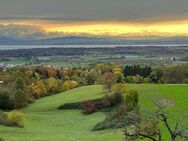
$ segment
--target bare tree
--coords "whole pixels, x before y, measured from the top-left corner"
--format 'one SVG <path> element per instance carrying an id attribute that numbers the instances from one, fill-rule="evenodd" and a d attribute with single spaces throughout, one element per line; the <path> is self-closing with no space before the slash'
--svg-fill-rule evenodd
<path id="1" fill-rule="evenodd" d="M 153 141 L 162 141 L 161 136 L 161 134 L 160 129 L 156 128 L 157 123 L 156 122 L 155 120 L 151 119 L 149 120 L 147 120 L 143 123 L 145 124 L 140 125 L 140 124 L 133 125 L 129 127 L 124 130 L 124 133 L 126 140 L 132 140 L 130 141 L 137 140 L 139 138 L 145 138 L 149 139 Z"/>
<path id="2" fill-rule="evenodd" d="M 115 84 L 116 80 L 115 76 L 110 72 L 106 72 L 108 73 L 103 74 L 101 78 L 101 83 L 106 91 L 107 91 L 107 95 L 108 94 L 112 91 L 112 86 Z"/>
<path id="3" fill-rule="evenodd" d="M 187 141 L 188 141 L 188 133 L 187 135 L 188 128 L 184 128 L 180 126 L 180 122 L 178 121 L 175 122 L 173 127 L 169 122 L 170 118 L 165 111 L 163 105 L 162 107 L 161 101 L 157 100 L 155 103 L 158 109 L 156 112 L 152 112 L 150 118 L 149 118 L 141 123 L 134 123 L 136 124 L 129 127 L 124 130 L 124 134 L 126 138 L 130 138 L 130 140 L 135 140 L 141 137 L 149 139 L 153 141 L 162 141 L 162 136 L 160 128 L 157 126 L 159 122 L 165 123 L 164 124 L 165 128 L 166 128 L 170 135 L 171 141 L 176 141 L 177 137 L 180 137 L 182 140 Z"/>
<path id="4" fill-rule="evenodd" d="M 155 114 L 155 115 L 160 121 L 164 123 L 165 126 L 170 134 L 171 138 L 171 141 L 175 141 L 178 136 L 182 138 L 184 138 L 186 130 L 188 130 L 188 128 L 184 128 L 180 127 L 180 125 L 179 121 L 176 121 L 176 122 L 173 127 L 169 124 L 169 118 L 163 107 L 163 106 L 160 105 L 160 103 L 156 103 L 156 104 L 158 108 L 158 109 Z"/>

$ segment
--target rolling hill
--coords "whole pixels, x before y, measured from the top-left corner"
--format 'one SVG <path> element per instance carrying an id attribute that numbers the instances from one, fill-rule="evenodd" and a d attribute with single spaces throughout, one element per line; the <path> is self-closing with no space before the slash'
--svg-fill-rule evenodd
<path id="1" fill-rule="evenodd" d="M 22 110 L 25 115 L 25 128 L 16 128 L 6 127 L 0 126 L 0 136 L 4 137 L 8 141 L 97 141 L 102 141 L 106 140 L 111 141 L 122 141 L 122 133 L 120 129 L 114 130 L 107 130 L 96 132 L 91 131 L 92 127 L 97 123 L 105 119 L 105 114 L 98 112 L 91 115 L 83 115 L 80 110 L 57 110 L 57 107 L 64 103 L 71 102 L 76 102 L 91 99 L 98 98 L 103 96 L 102 87 L 98 85 L 94 85 L 92 86 L 86 86 L 74 89 L 55 95 L 46 97 L 38 100 L 33 104 Z M 173 114 L 172 119 L 178 118 L 187 123 L 188 121 L 186 116 L 185 118 L 185 114 L 187 114 L 188 108 L 188 85 L 160 85 L 144 84 L 136 85 L 126 85 L 126 89 L 135 89 L 139 91 L 140 97 L 140 106 L 142 111 L 145 111 L 147 109 L 155 109 L 154 105 L 152 105 L 150 98 L 159 97 L 161 96 L 169 99 L 176 100 L 176 105 L 168 109 L 169 115 Z M 167 131 L 163 130 L 162 131 L 166 135 L 162 137 L 166 141 L 168 140 L 168 136 Z"/>

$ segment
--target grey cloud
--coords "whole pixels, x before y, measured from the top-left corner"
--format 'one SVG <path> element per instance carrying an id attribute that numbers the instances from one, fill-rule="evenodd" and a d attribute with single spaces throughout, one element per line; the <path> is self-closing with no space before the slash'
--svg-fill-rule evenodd
<path id="1" fill-rule="evenodd" d="M 180 16 L 184 16 L 184 17 L 188 16 L 188 12 L 187 14 L 183 9 L 187 9 L 188 0 L 0 0 L 0 17 L 23 17 L 27 18 L 28 17 L 32 18 L 33 17 L 37 18 L 37 17 L 45 19 L 58 20 L 110 20 L 117 19 L 128 20 L 132 20 L 156 18 L 161 18 L 159 17 L 166 18 L 170 17 L 172 18 L 176 18 Z"/>

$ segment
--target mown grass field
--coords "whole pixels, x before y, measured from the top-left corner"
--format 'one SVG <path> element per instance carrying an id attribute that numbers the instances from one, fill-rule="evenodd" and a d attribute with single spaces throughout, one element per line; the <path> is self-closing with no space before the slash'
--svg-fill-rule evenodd
<path id="1" fill-rule="evenodd" d="M 107 130 L 96 132 L 91 131 L 92 127 L 97 123 L 104 120 L 106 114 L 98 112 L 94 114 L 86 116 L 82 114 L 80 110 L 57 110 L 57 107 L 63 104 L 63 103 L 80 101 L 97 98 L 103 96 L 102 87 L 97 85 L 92 86 L 87 86 L 67 91 L 60 94 L 55 95 L 43 98 L 37 101 L 33 104 L 22 110 L 25 115 L 25 128 L 18 128 L 6 127 L 0 126 L 0 136 L 4 137 L 8 141 L 106 141 L 123 141 L 122 133 L 120 129 L 114 130 Z M 148 111 L 156 109 L 153 103 L 152 105 L 151 99 L 158 97 L 168 98 L 175 101 L 175 104 L 167 109 L 168 112 L 172 119 L 181 119 L 184 123 L 188 123 L 188 85 L 157 85 L 144 84 L 140 85 L 126 85 L 127 89 L 134 89 L 138 90 L 140 97 L 140 103 L 141 111 Z M 166 141 L 170 140 L 166 137 L 168 136 L 167 132 L 164 130 L 161 132 L 165 133 L 164 140 Z"/>

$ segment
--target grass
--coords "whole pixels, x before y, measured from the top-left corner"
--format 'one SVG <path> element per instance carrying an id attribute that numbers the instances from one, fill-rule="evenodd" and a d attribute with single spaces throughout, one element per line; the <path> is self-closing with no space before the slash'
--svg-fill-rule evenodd
<path id="1" fill-rule="evenodd" d="M 16 128 L 6 127 L 0 126 L 0 136 L 4 137 L 8 141 L 102 141 L 106 140 L 111 141 L 122 141 L 122 132 L 119 130 L 107 130 L 96 132 L 92 132 L 91 130 L 95 124 L 99 122 L 104 120 L 105 114 L 98 112 L 94 114 L 90 115 L 84 115 L 78 110 L 57 110 L 57 107 L 64 103 L 71 102 L 76 102 L 91 99 L 98 98 L 104 95 L 102 92 L 101 86 L 96 85 L 92 86 L 87 86 L 67 91 L 60 94 L 55 95 L 43 98 L 38 100 L 33 104 L 22 110 L 24 112 L 26 121 L 25 122 L 25 128 Z M 142 85 L 126 85 L 127 89 L 135 89 L 139 91 L 140 97 L 140 105 L 142 111 L 150 110 L 154 110 L 155 108 L 151 101 L 151 98 L 159 97 L 163 97 L 174 100 L 176 101 L 176 105 L 167 109 L 169 114 L 172 115 L 172 119 L 182 119 L 186 123 L 188 122 L 187 118 L 183 116 L 188 114 L 188 85 L 149 85 L 144 84 Z M 164 140 L 170 140 L 167 138 L 168 134 L 164 129 L 163 132 L 165 133 Z"/>
<path id="2" fill-rule="evenodd" d="M 163 98 L 172 101 L 173 105 L 171 105 L 167 108 L 165 110 L 167 113 L 170 120 L 169 121 L 171 125 L 172 126 L 174 130 L 175 124 L 178 120 L 179 121 L 188 127 L 188 85 L 174 84 L 175 85 L 167 84 L 152 85 L 150 84 L 144 84 L 140 85 L 127 85 L 128 89 L 135 89 L 139 92 L 140 96 L 139 97 L 139 101 L 141 109 L 141 113 L 145 113 L 147 114 L 157 110 L 158 109 L 154 103 L 153 100 L 157 99 L 158 98 Z M 166 141 L 170 140 L 169 135 L 169 134 L 163 124 L 160 125 L 162 130 L 163 140 Z"/>

